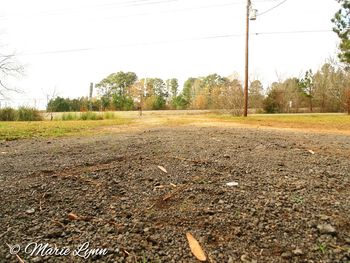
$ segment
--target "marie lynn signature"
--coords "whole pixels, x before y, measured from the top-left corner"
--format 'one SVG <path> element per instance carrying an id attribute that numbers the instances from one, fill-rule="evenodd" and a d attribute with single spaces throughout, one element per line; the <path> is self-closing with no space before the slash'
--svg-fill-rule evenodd
<path id="1" fill-rule="evenodd" d="M 43 243 L 31 242 L 24 246 L 18 244 L 12 245 L 6 244 L 9 248 L 9 254 L 16 255 L 20 262 L 25 262 L 17 255 L 20 253 L 24 254 L 30 257 L 35 256 L 67 256 L 71 255 L 82 258 L 87 259 L 93 256 L 105 256 L 109 251 L 105 248 L 90 248 L 90 243 L 86 242 L 78 246 L 74 249 L 67 247 L 58 247 L 56 244 L 52 245 L 48 243 Z"/>

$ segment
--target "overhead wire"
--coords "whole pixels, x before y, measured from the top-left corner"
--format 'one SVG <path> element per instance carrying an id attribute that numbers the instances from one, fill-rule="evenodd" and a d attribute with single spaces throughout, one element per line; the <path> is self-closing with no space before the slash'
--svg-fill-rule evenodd
<path id="1" fill-rule="evenodd" d="M 160 1 L 154 0 L 132 0 L 134 1 L 129 1 L 121 2 L 100 4 L 96 5 L 86 6 L 78 6 L 74 8 L 56 9 L 47 10 L 31 14 L 30 13 L 29 16 L 48 15 L 54 15 L 56 14 L 68 12 L 76 10 L 80 10 L 99 7 L 105 7 L 110 8 L 111 6 L 115 6 L 120 8 L 140 6 L 145 6 L 159 4 L 164 4 L 172 2 L 176 2 L 180 0 L 164 0 Z M 0 15 L 0 19 L 6 19 L 12 16 L 17 16 L 28 15 L 26 12 L 26 14 L 22 14 L 18 13 L 19 14 L 7 15 Z"/>
<path id="2" fill-rule="evenodd" d="M 64 13 L 76 10 L 80 10 L 92 8 L 101 8 L 105 7 L 110 8 L 111 6 L 115 6 L 119 8 L 131 7 L 164 4 L 175 2 L 181 2 L 181 0 L 161 0 L 163 1 L 157 0 L 131 0 L 133 1 L 116 2 L 100 4 L 94 5 L 78 6 L 74 8 L 56 9 L 47 10 L 35 13 L 29 14 L 27 13 L 23 14 L 21 13 L 9 15 L 0 15 L 0 20 L 7 19 L 11 17 L 22 16 L 34 16 L 59 15 L 60 13 Z M 231 2 L 219 4 L 187 8 L 170 10 L 164 10 L 160 11 L 165 13 L 200 9 L 214 7 L 227 6 L 232 5 L 243 4 L 246 2 L 240 1 L 238 2 Z M 276 2 L 278 0 L 259 0 L 261 1 L 254 1 L 258 3 L 272 2 Z M 121 16 L 122 17 L 135 16 L 149 14 L 153 13 L 142 13 L 140 14 Z M 114 17 L 109 17 L 112 18 Z"/>
<path id="3" fill-rule="evenodd" d="M 190 41 L 215 39 L 222 38 L 228 38 L 244 36 L 244 34 L 229 34 L 227 35 L 218 35 L 210 36 L 198 37 L 183 39 L 151 41 L 151 42 L 134 43 L 117 45 L 105 47 L 92 47 L 78 48 L 57 50 L 53 50 L 37 52 L 27 52 L 16 55 L 22 56 L 45 55 L 51 54 L 70 53 L 88 51 L 102 49 L 107 49 L 121 47 L 129 47 L 138 46 L 155 45 L 173 43 Z M 319 33 L 334 32 L 331 30 L 291 30 L 293 31 L 269 32 L 263 32 L 251 33 L 251 35 L 255 35 L 257 36 L 262 35 L 285 34 L 310 33 Z M 188 10 L 207 8 L 225 6 L 235 4 L 240 4 L 244 2 L 232 2 L 216 5 L 212 5 L 180 9 L 170 10 L 166 10 L 162 12 L 178 12 Z M 180 0 L 165 0 L 161 1 L 157 0 L 134 0 L 121 2 L 119 4 L 134 3 L 138 4 L 143 3 L 143 4 L 158 3 L 164 3 L 168 2 L 179 1 Z M 284 0 L 277 5 L 259 14 L 260 16 L 265 14 L 285 3 L 288 0 Z M 256 2 L 274 2 L 278 0 L 261 0 Z M 108 3 L 111 4 L 117 4 L 119 3 Z"/>
<path id="4" fill-rule="evenodd" d="M 287 34 L 295 34 L 312 33 L 324 33 L 333 32 L 333 30 L 295 30 L 293 31 L 283 31 L 267 32 L 263 32 L 253 33 L 253 34 L 258 36 L 259 35 L 266 35 Z"/>
<path id="5" fill-rule="evenodd" d="M 277 8 L 288 1 L 289 0 L 284 0 L 275 6 L 261 13 L 258 13 L 257 16 L 261 16 L 266 14 Z"/>
<path id="6" fill-rule="evenodd" d="M 181 39 L 168 40 L 164 40 L 145 42 L 134 43 L 114 45 L 110 46 L 98 47 L 91 47 L 71 49 L 53 50 L 38 52 L 31 52 L 15 54 L 18 56 L 29 56 L 48 55 L 53 54 L 72 53 L 88 51 L 97 50 L 102 50 L 109 49 L 126 47 L 147 46 L 167 44 L 185 42 L 191 41 L 206 40 L 218 39 L 223 38 L 227 38 L 242 37 L 246 34 L 226 34 L 222 35 L 215 35 L 211 36 L 197 37 Z M 331 30 L 294 30 L 290 31 L 265 32 L 250 33 L 252 36 L 284 34 L 295 34 L 318 33 L 323 33 L 334 32 Z"/>

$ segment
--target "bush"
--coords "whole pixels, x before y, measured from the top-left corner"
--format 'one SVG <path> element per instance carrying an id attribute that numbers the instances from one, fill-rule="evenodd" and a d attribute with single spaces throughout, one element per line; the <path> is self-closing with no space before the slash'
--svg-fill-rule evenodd
<path id="1" fill-rule="evenodd" d="M 43 119 L 40 113 L 37 109 L 33 108 L 25 107 L 20 107 L 17 112 L 18 120 L 19 121 L 39 121 L 43 120 Z"/>
<path id="2" fill-rule="evenodd" d="M 267 97 L 264 99 L 263 104 L 264 111 L 267 113 L 278 113 L 283 112 L 283 92 L 280 90 L 274 89 L 269 92 Z"/>
<path id="3" fill-rule="evenodd" d="M 103 116 L 99 114 L 92 112 L 85 112 L 81 114 L 80 119 L 83 120 L 102 120 L 103 118 Z"/>
<path id="4" fill-rule="evenodd" d="M 43 119 L 42 115 L 40 113 L 37 109 L 28 107 L 21 107 L 17 110 L 13 109 L 14 108 L 6 107 L 8 108 L 0 109 L 0 121 L 42 121 Z"/>
<path id="5" fill-rule="evenodd" d="M 75 113 L 63 113 L 61 116 L 61 120 L 65 121 L 74 120 L 79 120 L 79 116 Z"/>
<path id="6" fill-rule="evenodd" d="M 112 98 L 112 101 L 114 105 L 117 110 L 123 110 L 127 111 L 135 109 L 134 108 L 134 102 L 132 98 L 128 96 L 123 96 L 115 94 L 114 94 Z"/>
<path id="7" fill-rule="evenodd" d="M 17 112 L 16 110 L 9 107 L 2 109 L 0 109 L 0 121 L 16 121 L 17 119 Z"/>
<path id="8" fill-rule="evenodd" d="M 115 119 L 116 117 L 114 113 L 112 112 L 104 112 L 103 117 L 103 119 Z"/>
<path id="9" fill-rule="evenodd" d="M 69 112 L 63 113 L 55 119 L 56 120 L 68 121 L 77 120 L 97 120 L 112 119 L 116 119 L 119 117 L 113 112 L 94 112 L 88 111 L 90 112 Z"/>
<path id="10" fill-rule="evenodd" d="M 113 113 L 108 114 L 108 117 L 104 116 L 101 114 L 100 114 L 93 112 L 87 112 L 79 113 L 73 112 L 75 113 L 67 112 L 69 113 L 64 113 L 59 117 L 55 120 L 69 121 L 76 120 L 102 120 L 105 118 L 103 117 L 107 118 L 105 119 L 112 118 L 111 115 Z"/>

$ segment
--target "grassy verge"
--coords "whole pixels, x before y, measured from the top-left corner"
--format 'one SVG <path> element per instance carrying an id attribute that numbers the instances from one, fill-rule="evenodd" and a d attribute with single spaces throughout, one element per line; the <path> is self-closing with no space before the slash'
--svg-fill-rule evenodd
<path id="1" fill-rule="evenodd" d="M 55 119 L 56 120 L 70 121 L 75 120 L 100 120 L 109 119 L 107 120 L 113 119 L 117 119 L 120 117 L 113 112 L 64 112 L 66 113 L 61 113 L 56 116 Z"/>
<path id="2" fill-rule="evenodd" d="M 209 115 L 210 118 L 215 119 L 219 121 L 232 122 L 254 125 L 269 127 L 284 128 L 311 129 L 320 130 L 329 130 L 350 131 L 350 115 L 334 114 L 311 114 L 309 115 L 258 115 L 248 116 L 247 118 L 241 117 L 235 117 L 228 115 Z"/>
<path id="3" fill-rule="evenodd" d="M 52 121 L 30 122 L 0 122 L 0 140 L 12 140 L 29 138 L 52 137 L 58 137 L 65 136 L 78 135 L 82 136 L 96 133 L 96 128 L 101 127 L 118 125 L 129 124 L 133 121 L 130 119 L 114 119 L 112 120 L 97 120 L 75 121 Z"/>

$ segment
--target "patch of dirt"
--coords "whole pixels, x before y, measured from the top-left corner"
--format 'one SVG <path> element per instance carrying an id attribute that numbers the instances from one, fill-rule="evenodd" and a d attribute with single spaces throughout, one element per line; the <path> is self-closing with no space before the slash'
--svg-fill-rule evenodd
<path id="1" fill-rule="evenodd" d="M 121 130 L 117 133 L 80 138 L 38 139 L 4 142 L 0 143 L 0 262 L 16 262 L 16 257 L 10 253 L 6 243 L 10 245 L 19 244 L 22 248 L 18 255 L 28 262 L 198 262 L 191 253 L 186 237 L 186 232 L 191 232 L 201 245 L 208 257 L 208 262 L 350 262 L 350 137 L 343 135 L 319 134 L 228 126 L 214 127 L 184 125 L 177 127 L 152 127 L 144 129 Z M 67 256 L 51 256 L 31 255 L 23 249 L 31 242 L 46 243 L 59 248 L 68 247 L 73 250 L 88 241 L 91 248 L 107 248 L 108 254 L 101 256 L 93 256 L 83 259 L 71 254 Z M 68 213 L 74 213 L 80 220 L 68 219 Z M 237 182 L 239 186 L 226 186 L 230 182 Z M 165 167 L 167 174 L 157 167 Z"/>

